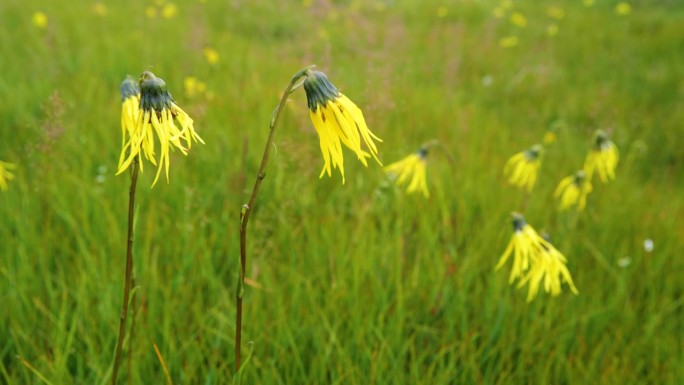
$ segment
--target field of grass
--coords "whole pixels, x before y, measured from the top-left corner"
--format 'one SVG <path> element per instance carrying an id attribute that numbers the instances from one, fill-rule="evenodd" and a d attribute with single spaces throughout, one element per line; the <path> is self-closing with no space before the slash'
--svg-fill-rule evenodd
<path id="1" fill-rule="evenodd" d="M 684 142 L 684 8 L 679 1 L 633 1 L 629 12 L 616 12 L 617 1 L 491 1 L 186 1 L 59 2 L 3 0 L 0 9 L 0 160 L 17 164 L 7 192 L 0 192 L 0 380 L 4 384 L 106 384 L 110 382 L 121 307 L 125 257 L 129 176 L 115 174 L 121 148 L 121 80 L 149 69 L 165 80 L 177 103 L 191 115 L 206 145 L 194 145 L 188 156 L 172 154 L 170 179 L 150 188 L 155 172 L 149 162 L 139 180 L 134 255 L 133 335 L 126 341 L 119 384 L 227 384 L 234 379 L 235 299 L 239 268 L 239 221 L 241 205 L 247 202 L 266 140 L 271 114 L 292 74 L 312 63 L 363 110 L 368 125 L 382 140 L 379 157 L 385 165 L 404 157 L 428 140 L 437 139 L 447 152 L 432 151 L 428 165 L 429 199 L 393 185 L 376 162 L 364 167 L 345 149 L 346 184 L 338 173 L 318 179 L 323 160 L 301 89 L 288 102 L 275 142 L 276 150 L 249 225 L 243 356 L 251 355 L 241 374 L 245 384 L 678 384 L 684 376 Z M 550 234 L 556 247 L 565 255 L 579 294 L 574 296 L 566 285 L 558 298 L 543 292 L 528 304 L 525 290 L 508 284 L 509 267 L 493 270 L 512 234 L 510 212 L 522 211 L 531 225 Z M 621 151 L 616 180 L 604 184 L 595 178 L 585 211 L 560 211 L 552 193 L 561 179 L 581 168 L 596 129 L 606 130 Z M 539 142 L 551 130 L 558 139 L 546 147 L 537 184 L 530 195 L 508 184 L 501 171 L 508 157 Z M 186 89 L 188 76 L 206 84 L 206 90 Z M 47 16 L 43 29 L 33 18 L 37 11 Z"/>

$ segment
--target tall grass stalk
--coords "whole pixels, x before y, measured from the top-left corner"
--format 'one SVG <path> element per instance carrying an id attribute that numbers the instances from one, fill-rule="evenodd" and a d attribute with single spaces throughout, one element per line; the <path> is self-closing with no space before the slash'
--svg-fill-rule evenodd
<path id="1" fill-rule="evenodd" d="M 127 249 L 125 273 L 124 294 L 116 349 L 115 354 L 111 385 L 116 385 L 118 373 L 121 361 L 121 352 L 126 329 L 126 325 L 131 285 L 132 281 L 132 270 L 133 260 L 132 249 L 134 237 L 134 218 L 135 196 L 139 169 L 138 164 L 137 156 L 133 161 L 132 165 L 131 182 L 129 193 L 128 228 L 127 243 Z"/>
<path id="2" fill-rule="evenodd" d="M 247 204 L 243 205 L 241 212 L 240 239 L 240 274 L 236 298 L 237 309 L 236 314 L 235 360 L 235 369 L 236 373 L 240 370 L 241 364 L 241 350 L 243 307 L 243 300 L 247 253 L 246 243 L 247 225 L 259 191 L 262 182 L 266 175 L 266 170 L 275 133 L 280 120 L 281 113 L 289 96 L 293 92 L 302 84 L 301 79 L 306 76 L 306 72 L 315 66 L 310 66 L 301 70 L 294 75 L 284 92 L 279 104 L 273 114 L 270 124 L 270 130 L 254 186 Z"/>

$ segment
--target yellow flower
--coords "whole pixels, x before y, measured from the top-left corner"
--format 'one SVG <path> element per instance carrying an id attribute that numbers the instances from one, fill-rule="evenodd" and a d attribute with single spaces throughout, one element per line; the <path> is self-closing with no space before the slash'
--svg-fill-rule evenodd
<path id="1" fill-rule="evenodd" d="M 320 139 L 320 146 L 324 160 L 324 166 L 321 172 L 320 177 L 327 173 L 330 177 L 333 168 L 339 168 L 344 183 L 345 182 L 342 144 L 354 151 L 360 161 L 367 167 L 367 158 L 373 157 L 381 165 L 377 155 L 378 151 L 374 140 L 383 141 L 368 129 L 361 110 L 348 98 L 337 90 L 324 73 L 317 71 L 309 70 L 303 85 L 305 90 L 311 119 Z M 362 139 L 368 151 L 362 149 Z"/>
<path id="2" fill-rule="evenodd" d="M 499 41 L 499 45 L 503 48 L 509 48 L 513 47 L 517 45 L 520 39 L 516 36 L 506 36 L 508 37 L 501 38 Z"/>
<path id="3" fill-rule="evenodd" d="M 40 29 L 44 29 L 47 27 L 48 21 L 47 16 L 45 13 L 38 11 L 39 12 L 35 12 L 32 16 L 32 21 L 34 25 Z"/>
<path id="4" fill-rule="evenodd" d="M 400 186 L 408 183 L 407 189 L 407 193 L 422 192 L 425 197 L 429 197 L 429 193 L 426 181 L 426 166 L 428 151 L 425 147 L 399 161 L 393 163 L 385 167 L 385 172 L 396 176 L 396 183 Z"/>
<path id="5" fill-rule="evenodd" d="M 509 279 L 509 283 L 513 283 L 516 279 L 521 278 L 516 287 L 520 288 L 529 283 L 527 302 L 533 300 L 536 296 L 542 283 L 545 291 L 554 296 L 561 294 L 561 286 L 563 282 L 567 283 L 574 294 L 578 293 L 571 276 L 566 266 L 567 260 L 549 241 L 541 236 L 527 223 L 522 215 L 514 213 L 513 220 L 514 234 L 504 253 L 496 266 L 496 270 L 500 269 L 513 254 L 513 266 Z"/>
<path id="6" fill-rule="evenodd" d="M 522 28 L 526 27 L 527 23 L 527 19 L 526 18 L 522 13 L 518 12 L 515 12 L 511 14 L 510 19 L 511 23 L 512 23 L 518 27 Z"/>
<path id="7" fill-rule="evenodd" d="M 437 15 L 439 18 L 443 18 L 447 16 L 448 14 L 448 8 L 445 6 L 441 6 L 437 8 Z"/>
<path id="8" fill-rule="evenodd" d="M 219 62 L 219 54 L 215 49 L 207 47 L 203 51 L 205 58 L 209 64 L 213 65 Z"/>
<path id="9" fill-rule="evenodd" d="M 172 18 L 176 15 L 178 11 L 178 7 L 173 3 L 165 4 L 162 10 L 162 16 L 167 19 L 171 19 Z"/>
<path id="10" fill-rule="evenodd" d="M 529 283 L 527 301 L 530 302 L 535 298 L 543 281 L 543 290 L 555 297 L 561 294 L 561 289 L 562 283 L 566 283 L 575 295 L 579 293 L 566 266 L 567 260 L 550 242 L 542 238 L 541 243 L 541 250 L 536 259 L 527 273 L 520 281 L 517 286 L 519 288 L 523 287 L 526 283 Z"/>
<path id="11" fill-rule="evenodd" d="M 557 135 L 552 131 L 547 131 L 544 136 L 543 138 L 543 142 L 545 145 L 549 145 L 554 143 L 557 139 Z"/>
<path id="12" fill-rule="evenodd" d="M 547 15 L 552 18 L 559 20 L 563 19 L 565 17 L 565 13 L 564 9 L 561 8 L 556 6 L 551 6 L 547 8 Z"/>
<path id="13" fill-rule="evenodd" d="M 594 171 L 596 170 L 602 182 L 615 179 L 615 170 L 619 161 L 619 152 L 616 146 L 608 137 L 607 133 L 602 130 L 598 130 L 595 135 L 595 147 L 588 153 L 584 166 L 584 170 L 588 180 L 592 180 Z"/>
<path id="14" fill-rule="evenodd" d="M 9 171 L 16 169 L 16 165 L 12 163 L 0 161 L 0 191 L 8 191 L 8 182 L 14 179 L 14 174 Z"/>
<path id="15" fill-rule="evenodd" d="M 108 12 L 108 8 L 107 7 L 104 3 L 100 2 L 97 2 L 92 5 L 92 9 L 93 13 L 101 17 L 102 17 L 106 16 Z"/>
<path id="16" fill-rule="evenodd" d="M 139 160 L 140 170 L 143 170 L 142 154 L 154 165 L 158 165 L 157 173 L 151 186 L 155 185 L 164 168 L 168 182 L 170 165 L 169 150 L 177 147 L 185 156 L 194 141 L 204 143 L 194 130 L 193 121 L 182 109 L 175 104 L 167 89 L 165 82 L 149 71 L 145 71 L 140 78 L 140 91 L 137 91 L 135 82 L 129 78 L 122 83 L 121 90 L 123 103 L 122 114 L 122 129 L 124 136 L 121 154 L 118 167 L 117 175 L 125 171 L 137 156 Z M 155 154 L 155 133 L 160 145 L 160 154 L 158 160 Z M 130 107 L 135 104 L 139 97 L 138 110 Z M 180 129 L 175 125 L 174 120 L 179 123 Z M 181 141 L 185 140 L 185 146 Z"/>
<path id="17" fill-rule="evenodd" d="M 513 221 L 514 233 L 508 245 L 494 270 L 500 269 L 508 260 L 511 255 L 513 255 L 513 266 L 509 278 L 509 283 L 522 276 L 539 257 L 542 247 L 543 238 L 529 225 L 526 222 L 524 218 L 521 214 L 513 213 Z"/>
<path id="18" fill-rule="evenodd" d="M 592 190 L 592 186 L 589 180 L 587 180 L 585 172 L 581 170 L 575 174 L 562 179 L 554 193 L 554 198 L 560 198 L 559 210 L 566 210 L 575 205 L 577 206 L 577 211 L 581 211 L 585 208 L 587 196 Z"/>
<path id="19" fill-rule="evenodd" d="M 621 2 L 615 6 L 615 12 L 619 15 L 626 15 L 630 14 L 632 9 L 630 4 L 629 4 L 625 2 Z"/>
<path id="20" fill-rule="evenodd" d="M 526 188 L 528 192 L 531 192 L 534 186 L 541 163 L 542 145 L 536 145 L 529 148 L 529 149 L 514 155 L 507 161 L 504 167 L 504 175 L 508 178 L 508 182 L 513 185 L 522 188 Z"/>

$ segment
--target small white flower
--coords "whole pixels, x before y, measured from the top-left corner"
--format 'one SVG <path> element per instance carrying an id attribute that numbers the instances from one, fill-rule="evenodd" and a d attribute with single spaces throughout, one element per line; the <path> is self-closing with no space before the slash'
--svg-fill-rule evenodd
<path id="1" fill-rule="evenodd" d="M 647 253 L 651 253 L 653 251 L 654 247 L 654 243 L 652 239 L 646 239 L 643 244 L 644 249 Z"/>

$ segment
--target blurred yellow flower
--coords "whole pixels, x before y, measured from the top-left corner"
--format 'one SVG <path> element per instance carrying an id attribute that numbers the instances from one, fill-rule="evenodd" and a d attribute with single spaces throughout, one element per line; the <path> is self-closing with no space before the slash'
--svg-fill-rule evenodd
<path id="1" fill-rule="evenodd" d="M 128 139 L 124 138 L 117 174 L 124 172 L 130 165 L 136 157 L 140 160 L 140 170 L 143 171 L 142 153 L 153 165 L 157 165 L 155 153 L 155 133 L 160 145 L 160 155 L 158 159 L 158 168 L 152 187 L 157 182 L 162 170 L 165 169 L 167 181 L 169 180 L 170 157 L 169 150 L 175 147 L 186 155 L 193 141 L 204 143 L 194 130 L 193 121 L 182 109 L 175 104 L 167 89 L 165 82 L 149 71 L 145 71 L 140 78 L 140 100 L 137 113 L 131 112 L 129 105 L 135 101 L 137 91 L 135 82 L 129 78 L 124 81 L 121 86 L 121 92 L 123 101 L 122 122 L 122 130 L 128 134 Z M 180 129 L 174 124 L 174 118 L 180 125 Z M 185 139 L 185 145 L 180 141 Z M 131 125 L 132 118 L 135 124 Z"/>
<path id="2" fill-rule="evenodd" d="M 35 26 L 40 29 L 46 29 L 48 23 L 48 19 L 46 14 L 42 12 L 38 11 L 39 12 L 35 12 L 32 16 L 32 21 Z"/>
<path id="3" fill-rule="evenodd" d="M 506 36 L 508 37 L 501 38 L 499 41 L 499 45 L 504 48 L 510 48 L 515 46 L 518 44 L 519 40 L 517 36 Z"/>
<path id="4" fill-rule="evenodd" d="M 552 131 L 547 131 L 544 136 L 543 139 L 543 143 L 546 145 L 554 144 L 557 139 L 557 135 Z"/>
<path id="5" fill-rule="evenodd" d="M 164 5 L 161 12 L 163 17 L 167 19 L 171 19 L 171 18 L 175 17 L 178 11 L 178 7 L 174 3 L 170 3 L 165 5 Z"/>
<path id="6" fill-rule="evenodd" d="M 437 15 L 439 18 L 443 18 L 447 16 L 448 14 L 448 8 L 445 6 L 441 6 L 437 8 Z"/>
<path id="7" fill-rule="evenodd" d="M 619 15 L 627 15 L 631 13 L 632 8 L 630 4 L 625 2 L 620 2 L 622 3 L 618 3 L 615 7 L 615 12 Z"/>
<path id="8" fill-rule="evenodd" d="M 157 10 L 156 8 L 152 6 L 148 6 L 145 10 L 145 13 L 148 18 L 155 18 L 157 15 Z"/>
<path id="9" fill-rule="evenodd" d="M 588 7 L 593 6 L 595 2 L 595 0 L 583 0 L 583 4 Z"/>
<path id="10" fill-rule="evenodd" d="M 507 161 L 504 167 L 504 175 L 508 178 L 508 182 L 513 185 L 521 188 L 525 188 L 528 192 L 531 192 L 534 186 L 541 163 L 541 158 L 543 147 L 540 145 L 535 145 L 530 148 L 514 155 Z"/>
<path id="11" fill-rule="evenodd" d="M 526 27 L 527 23 L 527 19 L 526 18 L 522 13 L 518 12 L 515 12 L 511 14 L 510 19 L 511 23 L 517 26 L 518 27 L 522 28 Z"/>
<path id="12" fill-rule="evenodd" d="M 107 7 L 104 3 L 100 2 L 95 2 L 92 6 L 92 10 L 95 15 L 102 17 L 106 16 L 108 12 L 108 8 Z"/>
<path id="13" fill-rule="evenodd" d="M 578 295 L 579 293 L 566 266 L 567 260 L 551 243 L 542 238 L 541 241 L 541 249 L 537 257 L 527 273 L 520 281 L 517 286 L 519 288 L 523 287 L 526 283 L 529 283 L 527 302 L 531 302 L 536 296 L 542 283 L 545 292 L 549 293 L 554 297 L 560 295 L 562 283 L 566 283 L 573 294 Z"/>
<path id="14" fill-rule="evenodd" d="M 617 147 L 608 137 L 607 133 L 602 130 L 597 130 L 595 134 L 595 143 L 594 147 L 587 156 L 584 166 L 584 170 L 589 181 L 593 178 L 594 171 L 597 172 L 602 182 L 606 182 L 615 179 L 615 170 L 619 161 L 619 152 Z"/>
<path id="15" fill-rule="evenodd" d="M 377 156 L 378 150 L 373 140 L 382 141 L 368 129 L 361 110 L 332 84 L 324 73 L 317 71 L 309 70 L 303 84 L 306 94 L 311 119 L 320 139 L 320 146 L 324 159 L 324 166 L 321 172 L 320 177 L 327 173 L 330 177 L 333 168 L 338 168 L 345 183 L 343 154 L 341 144 L 354 151 L 360 161 L 367 167 L 366 158 L 374 157 L 379 164 L 380 162 Z M 361 143 L 362 139 L 369 152 L 363 151 Z"/>
<path id="16" fill-rule="evenodd" d="M 512 254 L 513 258 L 513 264 L 509 279 L 509 283 L 513 282 L 518 278 L 522 277 L 525 272 L 530 268 L 530 265 L 536 262 L 542 249 L 541 245 L 544 240 L 531 226 L 527 224 L 523 216 L 517 213 L 512 213 L 513 218 L 512 221 L 514 229 L 513 235 L 495 268 L 497 270 L 504 266 Z"/>
<path id="17" fill-rule="evenodd" d="M 206 92 L 206 84 L 195 77 L 189 76 L 184 79 L 184 92 L 186 97 L 190 99 L 197 97 L 198 95 Z"/>
<path id="18" fill-rule="evenodd" d="M 561 286 L 563 282 L 567 283 L 574 294 L 578 293 L 571 276 L 566 266 L 567 260 L 550 242 L 542 237 L 527 223 L 521 214 L 513 213 L 513 221 L 514 233 L 505 251 L 494 269 L 499 270 L 513 255 L 513 264 L 509 280 L 511 284 L 517 279 L 521 278 L 516 287 L 520 288 L 529 283 L 527 302 L 532 301 L 536 296 L 542 283 L 544 290 L 554 296 L 561 294 Z"/>
<path id="19" fill-rule="evenodd" d="M 551 6 L 547 8 L 547 15 L 552 18 L 559 20 L 563 19 L 565 16 L 565 10 L 559 7 L 555 6 Z"/>
<path id="20" fill-rule="evenodd" d="M 8 191 L 8 182 L 14 179 L 14 174 L 9 171 L 16 169 L 16 165 L 8 162 L 0 161 L 0 191 Z"/>
<path id="21" fill-rule="evenodd" d="M 429 193 L 426 181 L 426 167 L 428 151 L 426 148 L 421 148 L 420 150 L 404 158 L 385 167 L 385 172 L 395 176 L 397 185 L 401 186 L 407 184 L 407 193 L 422 192 L 425 197 L 429 198 Z"/>
<path id="22" fill-rule="evenodd" d="M 504 17 L 505 15 L 505 9 L 502 7 L 495 7 L 493 10 L 493 14 L 495 18 L 500 19 Z"/>
<path id="23" fill-rule="evenodd" d="M 552 24 L 547 27 L 547 35 L 551 37 L 552 37 L 558 34 L 559 29 L 558 25 L 554 24 Z"/>
<path id="24" fill-rule="evenodd" d="M 205 47 L 207 48 L 204 48 L 203 53 L 207 62 L 212 65 L 218 63 L 219 59 L 220 59 L 219 54 L 215 49 L 209 47 Z"/>
<path id="25" fill-rule="evenodd" d="M 559 208 L 561 211 L 566 210 L 573 206 L 577 206 L 577 211 L 581 211 L 585 209 L 587 196 L 592 190 L 592 186 L 589 180 L 587 180 L 585 172 L 581 170 L 575 174 L 567 177 L 561 180 L 554 193 L 554 197 L 560 200 Z"/>

